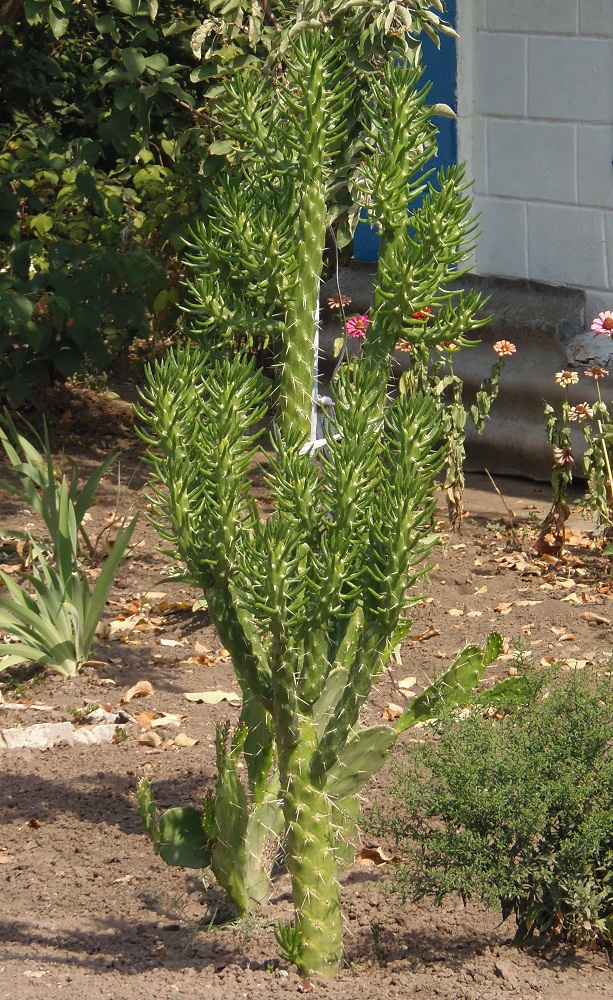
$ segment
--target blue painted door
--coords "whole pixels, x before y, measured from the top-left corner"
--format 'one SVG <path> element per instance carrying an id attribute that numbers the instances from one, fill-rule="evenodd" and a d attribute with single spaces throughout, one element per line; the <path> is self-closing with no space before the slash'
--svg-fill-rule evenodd
<path id="1" fill-rule="evenodd" d="M 456 39 L 442 34 L 440 49 L 425 35 L 423 41 L 423 59 L 425 67 L 425 76 L 433 85 L 428 99 L 432 103 L 444 103 L 457 110 L 456 82 L 457 68 Z M 439 117 L 435 121 L 438 131 L 438 157 L 431 165 L 436 169 L 457 162 L 457 134 L 456 123 L 454 119 Z M 364 223 L 359 223 L 354 238 L 354 259 L 362 261 L 376 261 L 378 254 L 379 238 L 376 230 Z M 447 0 L 447 17 L 455 26 L 456 18 L 456 0 Z"/>

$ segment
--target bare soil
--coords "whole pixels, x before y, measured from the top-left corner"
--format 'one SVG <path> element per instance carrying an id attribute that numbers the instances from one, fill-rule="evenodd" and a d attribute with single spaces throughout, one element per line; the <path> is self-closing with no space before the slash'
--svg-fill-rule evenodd
<path id="1" fill-rule="evenodd" d="M 0 753 L 0 998 L 53 997 L 173 1000 L 182 996 L 229 1000 L 260 995 L 276 1000 L 305 988 L 293 969 L 279 960 L 273 929 L 277 921 L 292 916 L 288 880 L 280 874 L 267 912 L 240 923 L 215 923 L 229 912 L 214 886 L 196 872 L 168 867 L 154 855 L 138 818 L 135 791 L 140 776 L 150 775 L 161 807 L 198 802 L 215 780 L 214 735 L 216 722 L 239 717 L 236 705 L 191 704 L 184 692 L 219 690 L 238 692 L 231 667 L 205 611 L 191 609 L 197 592 L 164 581 L 170 559 L 157 551 L 158 538 L 141 515 L 132 556 L 123 562 L 107 608 L 95 659 L 78 677 L 67 679 L 28 666 L 0 674 L 0 728 L 23 727 L 43 722 L 76 721 L 75 711 L 95 703 L 114 711 L 137 680 L 149 680 L 155 692 L 125 706 L 141 720 L 128 726 L 128 739 L 119 743 L 34 750 L 6 750 Z M 534 555 L 535 526 L 549 509 L 548 486 L 503 479 L 497 483 L 514 513 L 515 540 L 504 526 L 507 513 L 485 476 L 469 476 L 463 532 L 450 534 L 443 523 L 443 543 L 436 552 L 437 566 L 425 587 L 430 596 L 415 608 L 413 633 L 373 690 L 365 715 L 374 722 L 405 698 L 397 682 L 414 675 L 416 693 L 467 641 L 483 641 L 491 629 L 503 631 L 510 654 L 495 666 L 486 683 L 508 673 L 516 640 L 530 648 L 536 661 L 564 660 L 568 669 L 602 663 L 612 655 L 613 610 L 609 563 L 588 547 L 587 524 L 574 514 L 570 548 L 562 559 Z M 418 996 L 424 1000 L 494 1000 L 512 995 L 522 1000 L 574 1000 L 613 993 L 613 973 L 603 952 L 574 952 L 546 939 L 521 952 L 511 945 L 514 927 L 494 913 L 459 901 L 403 907 L 382 888 L 393 875 L 393 864 L 372 865 L 362 856 L 342 879 L 347 965 L 337 980 L 313 984 L 317 995 L 348 1000 Z M 85 471 L 91 471 L 111 450 L 121 450 L 119 499 L 116 472 L 106 477 L 91 525 L 93 537 L 111 523 L 114 512 L 145 511 L 147 470 L 132 430 L 131 407 L 87 392 L 65 394 L 45 404 L 57 439 Z M 151 732 L 150 712 L 184 716 L 179 727 L 159 730 L 163 743 L 155 748 L 138 741 Z M 0 499 L 0 524 L 17 529 L 33 523 L 32 515 L 5 496 Z M 365 790 L 363 806 L 384 800 L 389 771 L 383 771 Z M 4 567 L 19 563 L 17 550 L 6 545 L 1 552 Z M 171 744 L 178 731 L 199 741 L 189 748 Z M 365 835 L 365 847 L 381 846 Z"/>

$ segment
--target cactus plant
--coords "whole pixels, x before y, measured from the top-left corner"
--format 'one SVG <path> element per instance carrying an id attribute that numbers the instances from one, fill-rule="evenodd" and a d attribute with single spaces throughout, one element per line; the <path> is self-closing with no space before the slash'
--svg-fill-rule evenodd
<path id="1" fill-rule="evenodd" d="M 397 64 L 373 68 L 361 170 L 354 183 L 382 235 L 372 331 L 359 363 L 340 366 L 331 390 L 334 404 L 327 421 L 325 450 L 314 456 L 312 440 L 317 299 L 328 218 L 327 193 L 335 186 L 349 100 L 340 51 L 318 19 L 287 43 L 283 74 L 268 81 L 248 76 L 229 85 L 233 117 L 229 127 L 241 164 L 224 179 L 206 222 L 198 225 L 190 248 L 194 347 L 179 347 L 149 370 L 142 411 L 153 470 L 155 517 L 162 537 L 174 542 L 191 575 L 203 588 L 212 618 L 231 657 L 244 697 L 242 721 L 222 764 L 215 796 L 208 796 L 202 810 L 168 811 L 158 819 L 149 786 L 141 786 L 142 814 L 162 855 L 172 862 L 210 861 L 241 912 L 254 901 L 244 887 L 263 858 L 264 831 L 275 832 L 281 814 L 295 909 L 294 925 L 279 930 L 280 941 L 303 975 L 334 975 L 342 959 L 342 922 L 338 874 L 350 856 L 359 792 L 404 729 L 468 699 L 468 692 L 501 646 L 497 636 L 485 648 L 467 647 L 443 676 L 408 707 L 395 726 L 362 727 L 359 716 L 375 680 L 410 627 L 408 590 L 424 575 L 436 538 L 431 531 L 434 479 L 444 460 L 437 400 L 416 391 L 386 402 L 390 355 L 399 335 L 434 348 L 451 338 L 462 344 L 479 325 L 477 296 L 452 296 L 445 284 L 463 264 L 472 227 L 460 172 L 452 170 L 427 190 L 419 208 L 412 205 L 426 182 L 413 180 L 436 150 L 423 89 L 413 71 Z M 249 473 L 267 404 L 276 410 L 270 482 L 275 512 L 262 521 L 251 497 Z M 224 354 L 224 346 L 248 344 L 262 335 L 274 339 L 279 367 L 272 387 L 244 353 Z M 248 767 L 248 788 L 238 787 L 232 766 L 242 747 Z M 409 315 L 428 303 L 437 310 L 426 333 Z M 221 859 L 226 852 L 254 861 L 251 875 L 240 862 L 230 874 Z"/>

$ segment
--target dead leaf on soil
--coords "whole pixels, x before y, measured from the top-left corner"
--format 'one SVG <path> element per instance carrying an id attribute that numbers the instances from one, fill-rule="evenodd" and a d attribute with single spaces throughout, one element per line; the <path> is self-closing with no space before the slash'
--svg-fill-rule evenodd
<path id="1" fill-rule="evenodd" d="M 179 733 L 172 741 L 172 745 L 177 747 L 184 748 L 190 748 L 196 745 L 200 740 L 193 738 L 184 733 Z"/>
<path id="2" fill-rule="evenodd" d="M 409 690 L 417 684 L 417 678 L 413 676 L 408 676 L 398 681 L 398 687 L 402 690 Z"/>
<path id="3" fill-rule="evenodd" d="M 126 704 L 136 697 L 149 697 L 154 695 L 154 689 L 150 681 L 145 680 L 140 680 L 128 690 L 121 700 L 121 704 Z"/>
<path id="4" fill-rule="evenodd" d="M 142 712 L 137 715 L 133 716 L 135 722 L 137 722 L 143 729 L 148 730 L 152 728 L 152 722 L 155 717 L 155 712 Z"/>
<path id="5" fill-rule="evenodd" d="M 611 620 L 607 618 L 594 612 L 586 611 L 581 614 L 581 619 L 591 623 L 607 625 L 611 625 Z"/>
<path id="6" fill-rule="evenodd" d="M 440 631 L 431 624 L 425 631 L 419 634 L 408 636 L 412 642 L 418 642 L 427 640 L 436 636 L 440 635 Z"/>
<path id="7" fill-rule="evenodd" d="M 559 636 L 557 640 L 558 642 L 571 641 L 576 641 L 576 635 L 570 632 L 565 632 Z"/>
<path id="8" fill-rule="evenodd" d="M 126 617 L 118 616 L 118 618 L 110 623 L 108 627 L 108 635 L 109 639 L 119 639 L 123 638 L 133 631 L 140 632 L 159 632 L 163 631 L 161 625 L 153 623 L 145 614 L 136 614 Z"/>
<path id="9" fill-rule="evenodd" d="M 184 641 L 175 640 L 171 639 L 161 639 L 159 641 L 161 646 L 172 647 L 181 646 L 185 644 Z"/>
<path id="10" fill-rule="evenodd" d="M 157 607 L 164 613 L 185 611 L 187 610 L 191 611 L 193 602 L 184 600 L 182 601 L 173 601 L 163 600 L 158 603 Z"/>
<path id="11" fill-rule="evenodd" d="M 180 727 L 186 720 L 188 716 L 174 713 L 163 713 L 153 719 L 153 726 L 156 728 L 175 727 L 173 726 Z"/>
<path id="12" fill-rule="evenodd" d="M 503 615 L 509 614 L 516 602 L 501 602 L 493 608 L 493 611 Z"/>
<path id="13" fill-rule="evenodd" d="M 403 711 L 402 707 L 393 703 L 389 703 L 382 709 L 381 718 L 387 721 L 393 721 L 397 719 L 401 716 Z"/>
<path id="14" fill-rule="evenodd" d="M 583 670 L 588 665 L 593 665 L 593 661 L 585 659 L 579 659 L 571 657 L 566 658 L 563 664 L 563 669 L 568 670 Z"/>
<path id="15" fill-rule="evenodd" d="M 355 861 L 360 864 L 367 865 L 373 865 L 377 866 L 388 863 L 397 863 L 402 859 L 397 855 L 390 855 L 381 848 L 377 847 L 370 848 L 365 846 L 360 852 L 356 854 Z"/>
<path id="16" fill-rule="evenodd" d="M 212 705 L 218 704 L 223 701 L 227 701 L 231 704 L 240 704 L 242 697 L 232 692 L 224 692 L 220 690 L 211 690 L 213 691 L 195 692 L 185 692 L 186 699 L 192 702 L 201 703 Z"/>
<path id="17" fill-rule="evenodd" d="M 134 876 L 130 874 L 125 875 L 117 878 L 113 880 L 111 884 L 126 884 L 133 880 Z"/>
<path id="18" fill-rule="evenodd" d="M 452 608 L 448 609 L 447 614 L 452 617 L 464 616 L 464 610 L 462 609 L 461 609 Z"/>
<path id="19" fill-rule="evenodd" d="M 195 664 L 210 667 L 215 666 L 218 662 L 214 656 L 201 653 L 201 654 L 194 655 L 189 657 L 184 660 L 179 660 L 178 662 L 189 664 Z"/>
<path id="20" fill-rule="evenodd" d="M 136 742 L 141 745 L 154 748 L 160 747 L 163 741 L 159 734 L 152 730 L 141 733 L 136 739 Z"/>

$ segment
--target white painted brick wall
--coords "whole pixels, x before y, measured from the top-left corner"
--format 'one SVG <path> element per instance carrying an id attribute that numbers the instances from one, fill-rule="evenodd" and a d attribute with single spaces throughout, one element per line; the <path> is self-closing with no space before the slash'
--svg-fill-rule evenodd
<path id="1" fill-rule="evenodd" d="M 482 232 L 476 256 L 476 271 L 581 287 L 586 291 L 586 320 L 613 303 L 613 0 L 464 0 L 458 4 L 459 22 L 458 119 L 459 158 L 467 163 L 467 175 L 474 178 L 475 206 Z"/>

